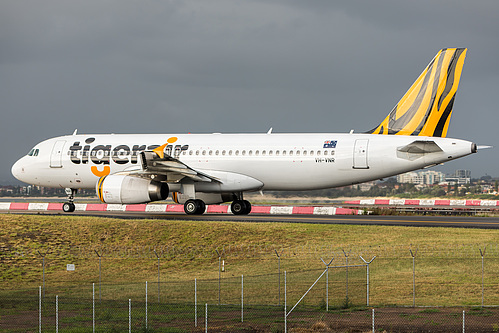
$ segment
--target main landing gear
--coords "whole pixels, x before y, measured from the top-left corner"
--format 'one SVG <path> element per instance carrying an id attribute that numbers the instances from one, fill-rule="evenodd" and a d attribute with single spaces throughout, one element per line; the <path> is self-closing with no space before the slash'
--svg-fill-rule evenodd
<path id="1" fill-rule="evenodd" d="M 203 200 L 197 199 L 190 199 L 185 202 L 184 206 L 184 210 L 186 214 L 191 215 L 202 215 L 206 210 L 206 205 Z M 231 206 L 231 210 L 234 215 L 248 215 L 251 211 L 251 205 L 250 201 L 237 199 L 232 202 Z"/>
<path id="2" fill-rule="evenodd" d="M 234 200 L 231 205 L 231 210 L 234 215 L 248 215 L 251 211 L 251 204 L 249 201 L 245 200 Z"/>
<path id="3" fill-rule="evenodd" d="M 190 199 L 185 202 L 184 206 L 184 210 L 186 214 L 191 215 L 201 215 L 205 212 L 206 208 L 206 204 L 202 200 L 198 199 Z"/>
<path id="4" fill-rule="evenodd" d="M 65 190 L 67 195 L 68 195 L 68 202 L 65 202 L 62 207 L 63 211 L 66 212 L 73 212 L 75 211 L 74 196 L 76 195 L 77 191 L 77 189 L 70 188 L 66 188 Z"/>

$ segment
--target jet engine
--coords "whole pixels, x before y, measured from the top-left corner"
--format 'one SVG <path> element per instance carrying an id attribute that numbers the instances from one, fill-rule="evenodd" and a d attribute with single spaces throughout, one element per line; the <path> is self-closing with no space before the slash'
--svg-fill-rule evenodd
<path id="1" fill-rule="evenodd" d="M 153 201 L 163 200 L 168 197 L 169 189 L 167 184 L 144 178 L 126 175 L 109 175 L 100 178 L 96 186 L 96 191 L 99 198 L 103 203 L 118 204 L 134 204 L 145 203 Z"/>

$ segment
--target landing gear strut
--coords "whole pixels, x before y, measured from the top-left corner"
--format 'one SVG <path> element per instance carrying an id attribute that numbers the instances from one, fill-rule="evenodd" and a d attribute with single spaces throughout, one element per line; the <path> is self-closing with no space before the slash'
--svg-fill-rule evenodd
<path id="1" fill-rule="evenodd" d="M 205 212 L 206 208 L 206 204 L 202 200 L 198 199 L 190 199 L 185 202 L 184 206 L 184 210 L 186 214 L 191 215 L 201 215 Z"/>
<path id="2" fill-rule="evenodd" d="M 62 207 L 63 211 L 66 212 L 73 212 L 75 211 L 74 196 L 76 195 L 77 191 L 77 189 L 70 188 L 66 188 L 65 190 L 67 195 L 68 195 L 68 202 L 65 202 Z"/>
<path id="3" fill-rule="evenodd" d="M 249 201 L 245 200 L 241 200 L 237 199 L 239 200 L 234 200 L 231 205 L 231 210 L 234 215 L 248 215 L 251 211 L 251 204 Z"/>

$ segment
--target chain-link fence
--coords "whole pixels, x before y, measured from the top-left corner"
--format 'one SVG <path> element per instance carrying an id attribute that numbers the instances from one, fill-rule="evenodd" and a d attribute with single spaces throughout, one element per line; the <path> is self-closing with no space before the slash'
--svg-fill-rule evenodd
<path id="1" fill-rule="evenodd" d="M 2 297 L 2 314 L 0 331 L 11 332 L 109 332 L 229 332 L 238 330 L 260 332 L 314 332 L 318 331 L 353 332 L 494 332 L 499 330 L 499 308 L 438 308 L 434 307 L 422 308 L 376 308 L 354 307 L 342 309 L 334 308 L 325 309 L 321 304 L 300 304 L 291 312 L 283 305 L 258 305 L 244 304 L 180 303 L 151 301 L 146 295 L 145 288 L 141 298 L 104 299 L 100 301 L 94 297 L 69 297 L 58 295 L 46 295 L 43 299 L 41 288 L 24 290 L 21 295 L 13 297 Z M 121 285 L 113 287 L 134 290 L 137 286 Z"/>
<path id="2" fill-rule="evenodd" d="M 218 331 L 248 330 L 277 332 L 294 329 L 318 331 L 385 331 L 390 332 L 419 331 L 445 332 L 452 331 L 499 331 L 499 292 L 499 258 L 497 245 L 482 246 L 457 246 L 453 248 L 422 248 L 402 247 L 335 250 L 321 248 L 305 249 L 229 248 L 213 251 L 198 249 L 82 249 L 67 251 L 51 249 L 41 249 L 32 254 L 20 251 L 2 253 L 0 264 L 4 273 L 0 293 L 0 332 L 51 331 L 65 330 L 106 332 L 143 331 Z"/>

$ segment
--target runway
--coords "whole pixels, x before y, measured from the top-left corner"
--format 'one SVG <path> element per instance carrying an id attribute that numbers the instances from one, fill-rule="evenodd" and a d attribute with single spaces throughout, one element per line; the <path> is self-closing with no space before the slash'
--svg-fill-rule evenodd
<path id="1" fill-rule="evenodd" d="M 370 215 L 343 215 L 339 216 L 323 215 L 282 215 L 252 214 L 245 216 L 238 216 L 230 214 L 218 214 L 188 215 L 181 213 L 160 213 L 138 212 L 129 212 L 115 211 L 111 212 L 93 211 L 66 213 L 55 211 L 48 212 L 46 211 L 10 211 L 9 214 L 33 214 L 63 216 L 92 216 L 112 218 L 131 219 L 152 219 L 190 221 L 213 221 L 258 223 L 293 223 L 326 224 L 367 225 L 401 226 L 422 227 L 450 227 L 469 228 L 492 229 L 499 229 L 499 217 L 454 216 L 392 216 Z"/>

